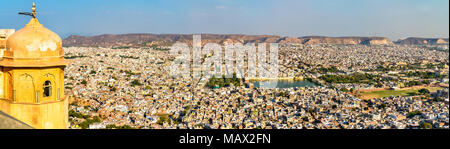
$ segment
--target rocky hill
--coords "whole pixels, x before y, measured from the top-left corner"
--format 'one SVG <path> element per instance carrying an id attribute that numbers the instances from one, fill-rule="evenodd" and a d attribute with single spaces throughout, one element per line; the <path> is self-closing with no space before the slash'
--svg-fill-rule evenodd
<path id="1" fill-rule="evenodd" d="M 309 36 L 305 37 L 301 37 L 301 39 L 306 40 L 302 43 L 305 44 L 317 44 L 321 43 L 338 44 L 358 44 L 375 45 L 379 45 L 392 44 L 392 41 L 386 38 L 382 37 L 330 37 L 312 36 Z"/>
<path id="2" fill-rule="evenodd" d="M 104 47 L 117 46 L 140 46 L 163 45 L 168 45 L 177 42 L 181 42 L 192 43 L 192 35 L 186 34 L 124 34 L 120 35 L 110 35 L 88 36 L 70 36 L 63 40 L 63 46 L 100 46 Z M 279 36 L 263 35 L 249 36 L 251 35 L 233 35 L 205 34 L 200 35 L 202 39 L 202 43 L 210 43 L 239 42 L 243 43 L 256 42 L 275 42 L 280 38 Z"/>
<path id="3" fill-rule="evenodd" d="M 411 38 L 401 39 L 394 43 L 401 44 L 449 44 L 449 39 L 447 38 L 425 38 L 409 37 Z"/>
<path id="4" fill-rule="evenodd" d="M 284 37 L 272 35 L 252 35 L 230 34 L 202 34 L 202 43 L 232 43 L 236 42 L 245 43 L 259 43 L 263 42 L 270 43 L 289 43 L 312 44 L 362 44 L 375 45 L 392 44 L 392 41 L 383 37 L 332 37 L 316 36 L 294 37 Z M 63 40 L 63 46 L 100 46 L 104 47 L 121 46 L 141 46 L 164 45 L 169 45 L 178 41 L 183 42 L 192 43 L 192 34 L 128 34 L 114 35 L 106 34 L 108 35 L 90 36 L 70 36 Z"/>

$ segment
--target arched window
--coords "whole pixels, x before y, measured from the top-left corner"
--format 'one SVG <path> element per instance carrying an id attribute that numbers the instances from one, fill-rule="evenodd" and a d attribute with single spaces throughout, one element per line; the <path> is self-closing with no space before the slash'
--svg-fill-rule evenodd
<path id="1" fill-rule="evenodd" d="M 52 86 L 50 81 L 45 81 L 44 85 L 43 86 L 43 97 L 48 97 L 52 96 Z"/>

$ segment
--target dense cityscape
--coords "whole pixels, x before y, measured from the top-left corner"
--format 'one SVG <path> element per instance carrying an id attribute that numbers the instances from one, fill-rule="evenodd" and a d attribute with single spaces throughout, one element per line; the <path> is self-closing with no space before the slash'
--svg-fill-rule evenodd
<path id="1" fill-rule="evenodd" d="M 309 86 L 267 88 L 254 86 L 255 80 L 217 77 L 209 80 L 171 77 L 169 69 L 175 57 L 169 53 L 169 47 L 147 47 L 143 48 L 123 47 L 64 47 L 65 57 L 73 62 L 65 68 L 65 93 L 70 95 L 69 116 L 70 128 L 82 129 L 244 129 L 380 129 L 449 128 L 449 78 L 449 60 L 448 45 L 403 45 L 399 44 L 381 45 L 344 45 L 322 44 L 307 45 L 301 44 L 280 44 L 278 64 L 280 78 L 293 78 L 289 81 L 309 82 Z"/>

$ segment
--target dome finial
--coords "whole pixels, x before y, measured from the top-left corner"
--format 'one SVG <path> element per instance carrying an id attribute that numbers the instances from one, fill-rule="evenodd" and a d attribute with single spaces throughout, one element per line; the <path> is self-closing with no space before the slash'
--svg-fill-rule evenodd
<path id="1" fill-rule="evenodd" d="M 33 16 L 31 17 L 36 18 L 36 14 L 37 16 L 36 11 L 35 3 L 33 1 L 32 6 L 32 13 L 28 12 L 19 12 L 19 15 L 24 15 Z"/>
<path id="2" fill-rule="evenodd" d="M 35 18 L 36 18 L 36 9 L 34 1 L 32 4 L 32 17 Z"/>

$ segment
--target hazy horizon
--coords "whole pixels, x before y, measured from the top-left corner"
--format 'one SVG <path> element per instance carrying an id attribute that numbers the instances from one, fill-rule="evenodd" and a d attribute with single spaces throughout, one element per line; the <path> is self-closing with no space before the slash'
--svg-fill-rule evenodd
<path id="1" fill-rule="evenodd" d="M 386 37 L 394 41 L 402 38 L 413 37 L 438 38 L 449 38 L 449 0 L 443 0 L 318 0 L 283 0 L 279 1 L 269 0 L 255 0 L 241 1 L 237 0 L 191 1 L 174 0 L 170 1 L 157 0 L 153 1 L 141 0 L 126 1 L 114 0 L 103 0 L 81 1 L 69 0 L 65 1 L 47 0 L 36 1 L 38 19 L 43 25 L 57 33 L 63 38 L 73 35 L 89 36 L 105 34 L 127 34 L 140 33 L 163 34 L 235 34 L 288 36 L 292 37 L 315 36 L 344 37 L 353 36 L 370 37 L 368 36 Z M 23 11 L 30 12 L 32 0 L 20 0 L 14 1 L 0 0 L 0 17 L 5 21 L 0 21 L 0 29 L 21 29 L 31 17 L 16 15 Z"/>

